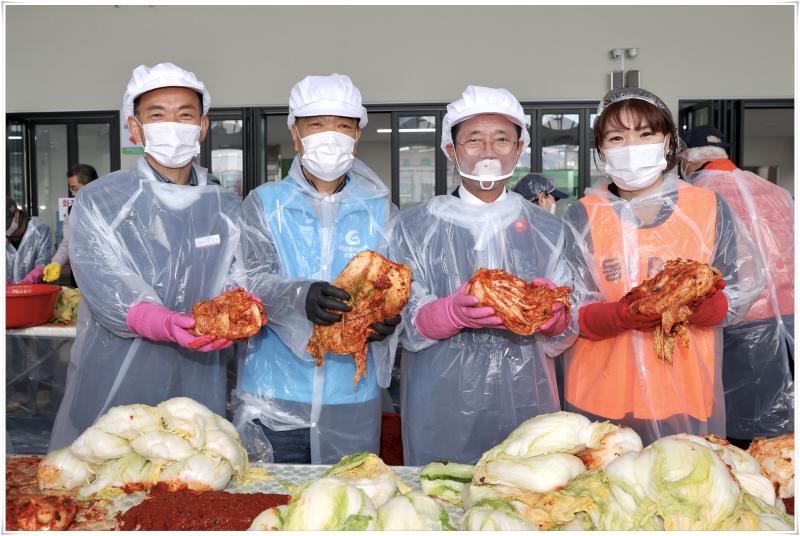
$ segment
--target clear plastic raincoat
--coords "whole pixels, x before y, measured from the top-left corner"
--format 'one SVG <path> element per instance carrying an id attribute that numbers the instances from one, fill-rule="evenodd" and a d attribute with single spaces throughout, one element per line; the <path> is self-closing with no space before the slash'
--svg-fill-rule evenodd
<path id="1" fill-rule="evenodd" d="M 724 199 L 744 224 L 760 253 L 766 269 L 764 286 L 741 324 L 724 329 L 723 382 L 725 393 L 728 436 L 747 440 L 757 436 L 773 437 L 794 431 L 794 385 L 790 365 L 793 361 L 794 293 L 794 207 L 792 198 L 786 190 L 752 173 L 738 169 L 726 158 L 711 163 L 693 177 L 692 184 L 715 191 Z"/>
<path id="2" fill-rule="evenodd" d="M 689 325 L 689 349 L 676 343 L 672 366 L 661 360 L 655 355 L 652 332 L 631 331 L 596 342 L 581 336 L 565 355 L 565 409 L 632 426 L 647 444 L 662 436 L 683 432 L 695 434 L 712 433 L 725 437 L 725 411 L 721 375 L 722 353 L 722 326 L 740 323 L 763 286 L 763 268 L 756 249 L 742 225 L 724 201 L 712 191 L 692 186 L 668 174 L 658 190 L 629 202 L 609 191 L 607 179 L 586 190 L 586 196 L 570 207 L 564 220 L 574 233 L 566 251 L 580 288 L 587 288 L 586 303 L 617 301 L 643 280 L 654 276 L 669 259 L 685 258 L 708 263 L 722 271 L 726 284 L 724 292 L 729 304 L 728 313 L 721 326 L 710 329 Z"/>
<path id="3" fill-rule="evenodd" d="M 402 213 L 394 230 L 389 251 L 391 260 L 410 265 L 413 275 L 411 299 L 403 314 L 401 392 L 404 464 L 423 465 L 435 460 L 475 463 L 484 451 L 501 441 L 523 421 L 538 414 L 560 410 L 553 358 L 575 341 L 578 317 L 573 313 L 570 326 L 562 336 L 550 338 L 539 333 L 526 337 L 501 329 L 466 329 L 445 340 L 428 340 L 415 328 L 415 319 L 420 307 L 453 293 L 480 268 L 500 268 L 528 281 L 544 276 L 558 285 L 573 286 L 572 273 L 564 257 L 565 229 L 560 219 L 535 206 L 516 193 L 508 192 L 506 197 L 486 206 L 470 205 L 453 195 L 438 196 Z M 572 295 L 572 313 L 578 311 Z"/>
<path id="4" fill-rule="evenodd" d="M 140 158 L 135 169 L 117 171 L 87 185 L 79 193 L 71 213 L 70 261 L 84 297 L 79 307 L 77 337 L 72 349 L 65 394 L 57 415 L 50 443 L 51 451 L 69 444 L 111 406 L 135 403 L 153 405 L 175 396 L 191 397 L 224 417 L 226 406 L 226 366 L 219 352 L 194 352 L 172 343 L 152 342 L 130 332 L 126 324 L 128 309 L 143 301 L 153 302 L 179 312 L 189 313 L 196 302 L 213 298 L 226 290 L 231 283 L 231 272 L 240 234 L 240 203 L 237 195 L 207 182 L 207 170 L 195 165 L 198 186 L 178 185 L 158 181 L 144 158 Z"/>
<path id="5" fill-rule="evenodd" d="M 242 243 L 243 287 L 262 298 L 270 321 L 267 328 L 247 343 L 246 356 L 239 364 L 238 389 L 233 393 L 234 421 L 243 438 L 259 437 L 251 430 L 255 419 L 274 431 L 309 428 L 312 463 L 335 463 L 344 455 L 363 450 L 379 452 L 381 413 L 380 387 L 389 387 L 398 332 L 382 341 L 369 343 L 366 374 L 354 389 L 355 362 L 350 355 L 328 354 L 320 368 L 305 349 L 312 332 L 312 323 L 306 318 L 305 301 L 310 285 L 316 281 L 332 281 L 355 254 L 368 249 L 384 253 L 388 227 L 397 210 L 388 199 L 388 189 L 376 174 L 357 158 L 347 175 L 347 183 L 341 191 L 329 196 L 320 193 L 304 178 L 299 158 L 295 157 L 288 175 L 281 181 L 262 185 L 247 196 L 242 209 Z"/>
<path id="6" fill-rule="evenodd" d="M 27 228 L 17 249 L 6 239 L 6 283 L 17 283 L 22 279 L 36 266 L 49 264 L 52 253 L 51 234 L 49 227 L 36 217 L 30 217 L 27 222 Z"/>

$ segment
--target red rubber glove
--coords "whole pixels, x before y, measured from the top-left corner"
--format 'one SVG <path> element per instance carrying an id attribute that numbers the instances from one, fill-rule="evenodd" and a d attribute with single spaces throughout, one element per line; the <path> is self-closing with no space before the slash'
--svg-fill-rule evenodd
<path id="1" fill-rule="evenodd" d="M 19 281 L 19 284 L 35 284 L 41 281 L 44 273 L 44 266 L 40 265 L 33 268 L 24 278 Z"/>
<path id="2" fill-rule="evenodd" d="M 466 294 L 466 281 L 459 289 L 449 296 L 438 299 L 420 308 L 414 321 L 417 329 L 424 337 L 434 340 L 440 340 L 451 337 L 465 328 L 478 329 L 488 327 L 500 329 L 505 329 L 500 318 L 495 314 L 495 310 L 491 307 L 476 307 L 479 301 L 477 297 Z"/>
<path id="3" fill-rule="evenodd" d="M 571 314 L 561 302 L 555 302 L 552 307 L 553 314 L 550 319 L 545 322 L 540 326 L 539 331 L 546 336 L 553 337 L 560 335 L 568 328 L 571 318 Z M 537 278 L 531 282 L 535 285 L 547 285 L 551 290 L 557 287 L 552 281 L 545 278 Z"/>
<path id="4" fill-rule="evenodd" d="M 580 334 L 591 340 L 599 340 L 614 337 L 626 331 L 634 330 L 645 331 L 652 329 L 661 324 L 661 316 L 651 317 L 632 313 L 629 308 L 627 302 L 620 301 L 608 303 L 604 302 L 586 305 L 580 308 L 579 315 Z"/>
<path id="5" fill-rule="evenodd" d="M 195 321 L 192 316 L 178 313 L 157 304 L 146 302 L 142 302 L 129 309 L 126 318 L 126 324 L 131 331 L 149 340 L 159 342 L 172 342 L 189 349 L 201 352 L 208 352 L 226 348 L 232 345 L 233 341 L 222 338 L 217 338 L 210 334 L 196 337 L 187 331 L 195 326 Z"/>
<path id="6" fill-rule="evenodd" d="M 701 327 L 714 327 L 724 320 L 728 310 L 728 301 L 723 291 L 717 291 L 710 295 L 706 296 L 700 304 L 693 309 L 693 313 L 689 319 L 689 324 Z"/>

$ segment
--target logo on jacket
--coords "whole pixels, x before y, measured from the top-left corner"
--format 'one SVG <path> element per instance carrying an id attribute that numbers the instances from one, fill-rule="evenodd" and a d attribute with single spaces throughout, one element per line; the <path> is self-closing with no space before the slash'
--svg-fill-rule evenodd
<path id="1" fill-rule="evenodd" d="M 619 280 L 622 274 L 622 266 L 619 258 L 615 257 L 612 257 L 603 259 L 602 264 L 603 273 L 605 280 L 611 282 Z"/>
<path id="2" fill-rule="evenodd" d="M 346 233 L 344 238 L 346 243 L 351 246 L 357 246 L 361 244 L 361 239 L 359 233 L 355 230 L 351 230 Z"/>

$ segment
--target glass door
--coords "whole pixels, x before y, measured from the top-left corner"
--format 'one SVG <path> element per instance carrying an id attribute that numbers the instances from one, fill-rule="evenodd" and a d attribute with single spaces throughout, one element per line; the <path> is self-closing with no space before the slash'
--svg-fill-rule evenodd
<path id="1" fill-rule="evenodd" d="M 238 197 L 243 198 L 244 190 L 244 145 L 243 120 L 240 113 L 236 114 L 214 113 L 209 114 L 209 132 L 204 142 L 201 154 L 201 163 L 218 182 L 223 188 L 237 193 Z"/>
<path id="2" fill-rule="evenodd" d="M 71 166 L 80 163 L 93 166 L 100 177 L 118 169 L 120 164 L 119 143 L 119 121 L 117 112 L 89 112 L 84 114 L 61 113 L 45 114 L 8 114 L 7 119 L 7 152 L 9 156 L 7 168 L 7 186 L 9 194 L 25 208 L 29 215 L 38 217 L 50 227 L 55 242 L 54 246 L 62 240 L 62 227 L 58 207 L 68 196 L 67 183 L 67 172 Z"/>

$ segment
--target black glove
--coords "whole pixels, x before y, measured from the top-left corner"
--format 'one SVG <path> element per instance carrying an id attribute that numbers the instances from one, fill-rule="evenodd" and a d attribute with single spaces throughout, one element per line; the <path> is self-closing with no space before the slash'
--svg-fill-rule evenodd
<path id="1" fill-rule="evenodd" d="M 323 326 L 328 326 L 341 320 L 342 315 L 329 312 L 322 308 L 332 309 L 344 312 L 349 312 L 351 307 L 342 302 L 350 299 L 349 294 L 344 290 L 334 286 L 329 283 L 320 281 L 312 284 L 309 289 L 306 300 L 305 307 L 307 317 L 312 323 Z"/>
<path id="2" fill-rule="evenodd" d="M 400 315 L 384 320 L 383 323 L 375 323 L 371 324 L 371 328 L 375 331 L 369 334 L 368 341 L 383 341 L 388 336 L 392 334 L 395 330 L 397 325 L 399 325 L 402 319 Z"/>

